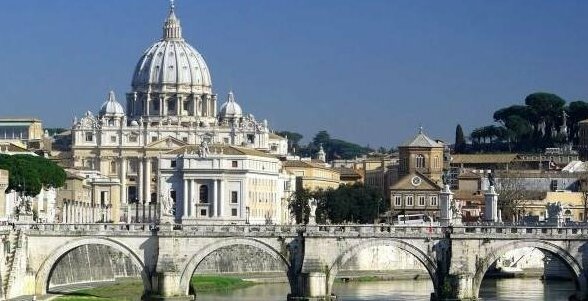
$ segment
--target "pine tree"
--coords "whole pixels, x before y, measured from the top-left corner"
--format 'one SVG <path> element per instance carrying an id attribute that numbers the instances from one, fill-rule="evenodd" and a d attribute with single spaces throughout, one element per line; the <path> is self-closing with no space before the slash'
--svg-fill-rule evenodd
<path id="1" fill-rule="evenodd" d="M 455 141 L 454 149 L 456 153 L 461 153 L 465 152 L 466 146 L 466 142 L 464 137 L 463 130 L 460 124 L 458 124 L 456 128 Z"/>

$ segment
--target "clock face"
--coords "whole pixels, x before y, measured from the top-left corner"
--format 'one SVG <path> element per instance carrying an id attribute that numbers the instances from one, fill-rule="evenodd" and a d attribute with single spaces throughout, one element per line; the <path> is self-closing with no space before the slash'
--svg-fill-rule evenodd
<path id="1" fill-rule="evenodd" d="M 422 183 L 422 179 L 420 177 L 416 176 L 415 176 L 411 178 L 411 182 L 413 186 L 418 186 Z"/>

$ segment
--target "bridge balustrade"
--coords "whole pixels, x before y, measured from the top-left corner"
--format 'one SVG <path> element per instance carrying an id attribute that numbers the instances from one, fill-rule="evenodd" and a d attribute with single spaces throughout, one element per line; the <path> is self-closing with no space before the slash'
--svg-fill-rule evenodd
<path id="1" fill-rule="evenodd" d="M 90 232 L 114 232 L 118 234 L 122 233 L 137 232 L 152 232 L 156 227 L 152 224 L 124 224 L 102 223 L 73 224 L 55 223 L 50 224 L 36 223 L 30 224 L 16 224 L 8 226 L 2 226 L 1 231 L 6 227 L 10 230 L 26 230 L 44 232 L 56 232 L 69 233 Z"/>
<path id="2" fill-rule="evenodd" d="M 457 234 L 463 234 L 467 235 L 472 234 L 493 234 L 500 238 L 500 235 L 509 236 L 515 235 L 516 236 L 556 236 L 561 238 L 561 236 L 568 237 L 582 236 L 588 234 L 588 228 L 584 227 L 565 227 L 541 226 L 532 225 L 534 226 L 514 225 L 485 225 L 481 226 L 456 226 L 452 227 L 452 233 Z"/>

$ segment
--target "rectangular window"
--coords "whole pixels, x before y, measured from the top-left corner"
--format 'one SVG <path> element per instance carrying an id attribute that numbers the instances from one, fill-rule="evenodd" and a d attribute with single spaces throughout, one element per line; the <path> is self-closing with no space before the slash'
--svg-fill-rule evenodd
<path id="1" fill-rule="evenodd" d="M 85 135 L 85 141 L 88 142 L 92 142 L 93 140 L 93 133 L 91 132 L 86 132 Z"/>
<path id="2" fill-rule="evenodd" d="M 138 136 L 136 135 L 130 135 L 129 138 L 129 142 L 136 143 L 138 140 Z"/>
<path id="3" fill-rule="evenodd" d="M 157 141 L 157 137 L 155 136 L 153 137 L 151 137 L 151 142 L 156 142 Z"/>
<path id="4" fill-rule="evenodd" d="M 413 203 L 413 196 L 409 195 L 410 196 L 406 196 L 406 204 L 407 206 L 411 206 L 415 205 Z"/>
<path id="5" fill-rule="evenodd" d="M 174 158 L 174 160 L 171 160 L 171 167 L 173 168 L 177 166 L 177 162 Z"/>
<path id="6" fill-rule="evenodd" d="M 237 168 L 238 166 L 238 161 L 232 161 L 232 166 L 233 168 Z"/>
<path id="7" fill-rule="evenodd" d="M 558 188 L 558 180 L 551 180 L 550 188 L 552 192 L 556 191 Z"/>
<path id="8" fill-rule="evenodd" d="M 431 196 L 430 199 L 430 205 L 433 206 L 438 206 L 438 197 L 436 196 Z"/>
<path id="9" fill-rule="evenodd" d="M 184 142 L 188 142 L 188 138 L 187 137 L 183 137 L 182 140 Z"/>
<path id="10" fill-rule="evenodd" d="M 420 206 L 424 206 L 426 205 L 425 196 L 419 196 L 418 199 L 418 205 Z"/>
<path id="11" fill-rule="evenodd" d="M 231 203 L 238 203 L 238 191 L 231 191 Z"/>
<path id="12" fill-rule="evenodd" d="M 398 195 L 394 197 L 395 202 L 395 206 L 400 207 L 402 204 L 402 197 Z"/>
<path id="13" fill-rule="evenodd" d="M 111 137 L 110 141 L 111 139 L 111 143 L 116 143 L 117 139 L 116 140 L 116 136 L 111 136 L 110 139 Z"/>
<path id="14" fill-rule="evenodd" d="M 234 208 L 231 210 L 232 216 L 237 216 L 237 212 L 238 212 L 236 208 Z"/>
<path id="15" fill-rule="evenodd" d="M 200 215 L 203 216 L 207 216 L 207 210 L 205 209 L 201 209 L 200 211 Z"/>

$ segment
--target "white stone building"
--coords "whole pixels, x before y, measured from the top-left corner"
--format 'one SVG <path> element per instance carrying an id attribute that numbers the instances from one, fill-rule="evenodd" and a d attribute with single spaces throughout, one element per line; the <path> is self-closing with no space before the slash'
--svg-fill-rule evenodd
<path id="1" fill-rule="evenodd" d="M 131 90 L 126 96 L 126 110 L 115 98 L 115 93 L 111 92 L 97 115 L 89 111 L 80 119 L 74 119 L 71 133 L 72 137 L 71 157 L 72 167 L 99 171 L 101 175 L 118 182 L 120 186 L 118 194 L 110 196 L 113 205 L 112 220 L 124 216 L 130 222 L 129 203 L 150 204 L 158 203 L 158 166 L 165 166 L 158 157 L 180 147 L 200 145 L 205 142 L 210 145 L 234 146 L 277 155 L 285 155 L 287 151 L 287 140 L 272 133 L 266 120 L 259 121 L 253 115 L 244 113 L 231 91 L 226 100 L 217 111 L 217 96 L 213 90 L 210 71 L 202 55 L 183 39 L 181 27 L 173 3 L 164 24 L 162 38 L 144 51 L 136 65 L 132 79 Z M 243 219 L 243 213 L 241 209 L 237 216 Z"/>
<path id="2" fill-rule="evenodd" d="M 176 220 L 185 224 L 222 221 L 245 222 L 254 224 L 281 223 L 282 213 L 282 197 L 284 193 L 283 180 L 280 173 L 281 167 L 280 161 L 274 156 L 254 149 L 218 144 L 209 146 L 204 142 L 202 146 L 186 146 L 170 152 L 159 157 L 159 181 L 158 194 L 164 212 L 172 213 Z"/>

